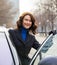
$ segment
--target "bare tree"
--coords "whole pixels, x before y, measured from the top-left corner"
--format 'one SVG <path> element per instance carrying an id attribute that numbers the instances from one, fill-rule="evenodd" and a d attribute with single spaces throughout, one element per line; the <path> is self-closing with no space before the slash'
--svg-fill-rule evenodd
<path id="1" fill-rule="evenodd" d="M 33 11 L 35 12 L 34 15 L 36 14 L 36 15 L 38 22 L 41 22 L 41 26 L 42 30 L 42 32 L 44 28 L 45 32 L 47 32 L 47 28 L 50 28 L 50 30 L 53 30 L 54 28 L 54 23 L 55 21 L 54 20 L 57 15 L 57 0 L 47 0 L 47 2 L 43 3 L 42 1 L 39 5 L 38 3 L 34 4 L 38 7 Z M 40 17 L 40 15 L 41 15 L 41 16 Z M 49 27 L 47 27 L 47 26 L 48 26 Z"/>
<path id="2" fill-rule="evenodd" d="M 14 19 L 18 13 L 19 16 L 19 3 L 17 4 L 16 2 L 15 4 L 13 0 L 0 0 L 0 25 L 7 24 L 5 25 L 9 25 L 6 27 L 12 26 L 12 21 L 13 23 Z M 18 5 L 17 7 L 15 6 Z"/>

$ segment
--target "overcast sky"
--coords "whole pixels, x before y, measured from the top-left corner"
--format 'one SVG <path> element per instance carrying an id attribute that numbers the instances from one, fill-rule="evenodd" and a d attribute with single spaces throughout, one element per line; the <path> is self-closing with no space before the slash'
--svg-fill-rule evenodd
<path id="1" fill-rule="evenodd" d="M 36 0 L 19 0 L 19 2 L 20 14 L 26 11 L 30 11 L 33 7 L 33 5 L 35 1 Z"/>
<path id="2" fill-rule="evenodd" d="M 35 3 L 39 3 L 38 4 L 42 2 L 44 3 L 46 0 L 19 0 L 19 4 L 20 14 L 24 12 L 33 10 L 35 8 L 34 4 L 35 6 Z"/>

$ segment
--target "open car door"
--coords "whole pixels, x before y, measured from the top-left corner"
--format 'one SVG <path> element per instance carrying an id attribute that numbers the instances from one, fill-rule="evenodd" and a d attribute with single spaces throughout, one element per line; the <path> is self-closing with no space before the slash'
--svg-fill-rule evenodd
<path id="1" fill-rule="evenodd" d="M 39 56 L 40 51 L 41 52 L 43 48 L 46 44 L 46 42 L 50 41 L 51 38 L 52 40 L 54 35 L 52 34 L 50 34 L 43 42 L 40 48 L 37 50 L 33 56 L 31 61 L 29 65 L 38 65 L 38 64 L 42 57 L 41 55 L 43 54 L 40 55 L 41 57 L 40 59 Z M 45 52 L 43 55 L 46 54 Z M 43 58 L 44 58 L 44 57 L 43 56 Z"/>

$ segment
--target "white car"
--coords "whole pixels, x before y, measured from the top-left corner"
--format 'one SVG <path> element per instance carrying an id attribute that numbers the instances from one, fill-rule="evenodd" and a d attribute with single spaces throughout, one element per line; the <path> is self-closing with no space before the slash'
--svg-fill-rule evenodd
<path id="1" fill-rule="evenodd" d="M 0 27 L 0 65 L 22 65 L 20 59 L 18 57 L 17 51 L 16 50 L 14 46 L 15 45 L 13 45 L 8 32 L 8 31 L 9 30 L 4 27 Z M 38 65 L 38 64 L 41 60 L 42 59 L 48 57 L 52 57 L 50 56 L 54 57 L 57 56 L 57 48 L 56 50 L 57 46 L 57 33 L 56 35 L 52 36 L 54 35 L 52 34 L 46 38 L 42 44 L 42 46 L 37 50 L 33 56 L 31 61 L 29 65 Z M 45 53 L 41 52 L 42 49 L 46 42 L 48 42 L 51 38 L 53 36 L 53 40 L 52 38 L 53 45 L 49 48 L 51 49 L 47 49 L 49 50 Z M 39 53 L 40 52 L 42 53 Z"/>
<path id="2" fill-rule="evenodd" d="M 16 50 L 12 44 L 12 43 L 9 37 L 8 30 L 6 28 L 2 27 L 0 27 L 0 65 L 19 65 L 19 60 Z"/>

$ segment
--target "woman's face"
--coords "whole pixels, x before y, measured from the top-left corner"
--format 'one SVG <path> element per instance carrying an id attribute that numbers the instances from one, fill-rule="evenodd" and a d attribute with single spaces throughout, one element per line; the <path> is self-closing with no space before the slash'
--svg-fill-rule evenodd
<path id="1" fill-rule="evenodd" d="M 23 19 L 23 26 L 24 28 L 29 29 L 32 25 L 31 17 L 28 15 L 26 15 Z"/>

